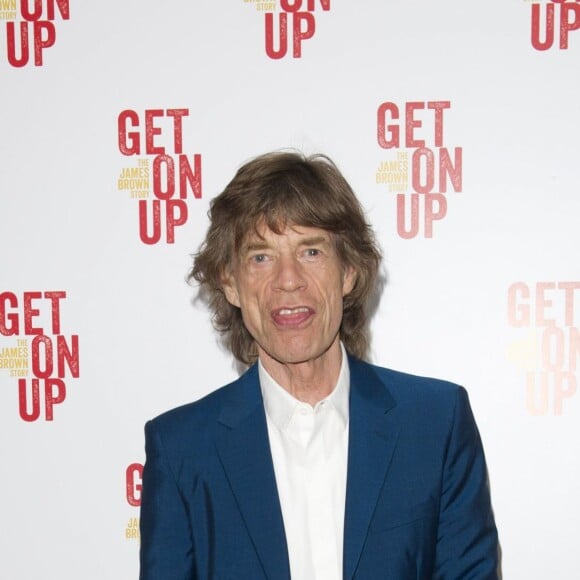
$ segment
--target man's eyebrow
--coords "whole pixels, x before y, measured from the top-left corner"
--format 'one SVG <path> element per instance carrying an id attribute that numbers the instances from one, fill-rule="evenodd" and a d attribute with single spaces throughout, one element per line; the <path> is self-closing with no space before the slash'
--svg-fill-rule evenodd
<path id="1" fill-rule="evenodd" d="M 256 241 L 250 241 L 242 245 L 241 250 L 242 253 L 246 253 L 256 251 L 264 250 L 270 247 L 268 243 L 265 241 L 254 240 Z"/>
<path id="2" fill-rule="evenodd" d="M 267 241 L 258 239 L 250 240 L 242 245 L 240 249 L 241 253 L 246 253 L 270 249 L 270 245 Z M 321 235 L 322 236 L 313 236 L 304 238 L 300 240 L 298 245 L 301 247 L 308 246 L 314 246 L 324 244 L 330 244 L 330 240 L 326 237 Z"/>
<path id="3" fill-rule="evenodd" d="M 300 246 L 306 246 L 315 245 L 326 244 L 330 243 L 327 237 L 323 236 L 314 236 L 312 237 L 304 238 L 304 239 L 300 241 Z"/>

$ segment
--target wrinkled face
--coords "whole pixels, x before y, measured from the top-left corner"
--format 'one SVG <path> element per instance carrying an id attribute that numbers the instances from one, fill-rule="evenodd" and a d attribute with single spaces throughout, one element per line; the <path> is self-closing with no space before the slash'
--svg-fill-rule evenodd
<path id="1" fill-rule="evenodd" d="M 230 274 L 225 277 L 223 288 L 228 301 L 241 309 L 244 323 L 257 344 L 260 358 L 265 365 L 269 359 L 284 364 L 302 363 L 316 360 L 326 354 L 331 347 L 338 348 L 338 334 L 343 314 L 343 297 L 352 290 L 355 280 L 354 269 L 343 267 L 338 256 L 330 233 L 317 228 L 297 226 L 288 226 L 279 235 L 265 227 L 258 231 L 262 235 L 250 234 L 244 242 Z"/>

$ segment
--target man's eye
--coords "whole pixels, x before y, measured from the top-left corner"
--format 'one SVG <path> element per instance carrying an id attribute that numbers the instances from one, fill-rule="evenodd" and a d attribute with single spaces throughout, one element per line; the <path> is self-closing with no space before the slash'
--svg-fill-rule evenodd
<path id="1" fill-rule="evenodd" d="M 319 255 L 320 255 L 320 250 L 315 248 L 310 248 L 306 250 L 306 255 L 309 257 L 315 257 Z"/>
<path id="2" fill-rule="evenodd" d="M 256 263 L 263 263 L 265 260 L 266 262 L 266 255 L 262 254 L 258 254 L 251 257 L 251 261 L 255 262 Z"/>

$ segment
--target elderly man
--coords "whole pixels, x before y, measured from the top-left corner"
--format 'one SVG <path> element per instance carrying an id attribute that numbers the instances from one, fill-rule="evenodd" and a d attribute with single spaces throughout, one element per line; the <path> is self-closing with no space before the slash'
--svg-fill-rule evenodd
<path id="1" fill-rule="evenodd" d="M 356 196 L 336 167 L 327 157 L 280 152 L 261 156 L 243 165 L 223 192 L 211 202 L 209 230 L 191 272 L 212 307 L 216 328 L 222 333 L 235 357 L 250 368 L 237 380 L 194 403 L 166 413 L 147 424 L 141 517 L 141 580 L 328 580 L 497 579 L 498 549 L 481 443 L 464 388 L 448 383 L 404 374 L 364 363 L 367 347 L 367 303 L 374 289 L 380 254 Z"/>

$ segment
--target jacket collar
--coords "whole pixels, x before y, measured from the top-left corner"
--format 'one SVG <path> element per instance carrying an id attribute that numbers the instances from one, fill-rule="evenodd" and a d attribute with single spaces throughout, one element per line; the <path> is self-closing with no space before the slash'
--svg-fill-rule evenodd
<path id="1" fill-rule="evenodd" d="M 266 577 L 272 580 L 290 580 L 289 563 L 284 528 L 267 431 L 265 414 L 259 385 L 257 365 L 253 365 L 238 381 L 232 384 L 228 394 L 229 398 L 224 406 L 218 419 L 218 429 L 215 442 L 220 459 L 255 547 Z"/>
<path id="2" fill-rule="evenodd" d="M 349 360 L 351 372 L 349 443 L 348 458 L 348 469 L 345 514 L 343 566 L 345 580 L 350 580 L 354 575 L 368 531 L 371 518 L 383 485 L 397 441 L 400 426 L 396 414 L 391 412 L 396 407 L 396 402 L 372 366 L 351 357 Z"/>

